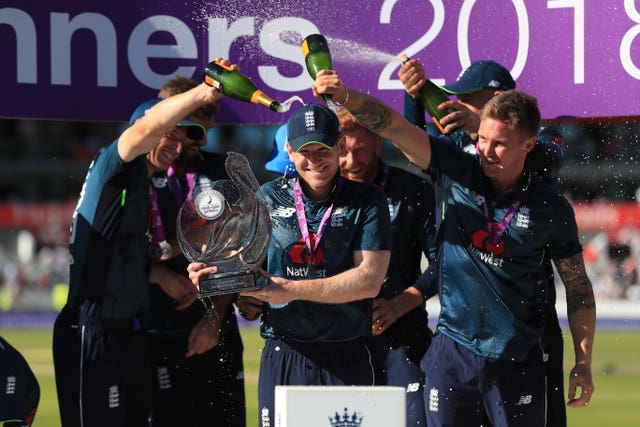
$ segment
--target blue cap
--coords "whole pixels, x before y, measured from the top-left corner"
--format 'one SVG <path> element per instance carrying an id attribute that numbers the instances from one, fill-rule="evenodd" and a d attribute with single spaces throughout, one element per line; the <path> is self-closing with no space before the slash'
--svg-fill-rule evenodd
<path id="1" fill-rule="evenodd" d="M 193 140 L 202 140 L 206 134 L 206 130 L 203 125 L 192 121 L 185 118 L 175 125 L 186 127 L 187 133 L 187 137 Z M 135 109 L 129 121 L 129 125 L 133 125 L 137 120 L 145 115 L 146 112 L 165 98 L 153 98 L 142 103 Z"/>
<path id="2" fill-rule="evenodd" d="M 552 127 L 543 127 L 538 132 L 536 136 L 536 143 L 531 152 L 527 155 L 526 164 L 529 170 L 533 171 L 546 181 L 551 183 L 558 179 L 560 170 L 563 165 L 565 157 L 565 149 L 562 136 L 556 128 Z"/>
<path id="3" fill-rule="evenodd" d="M 275 134 L 273 142 L 273 148 L 265 165 L 265 168 L 270 171 L 285 175 L 288 177 L 293 177 L 297 176 L 297 173 L 295 165 L 289 158 L 288 154 L 285 148 L 285 143 L 287 139 L 287 131 L 288 123 L 285 123 L 278 128 Z"/>
<path id="4" fill-rule="evenodd" d="M 478 61 L 474 62 L 459 75 L 456 82 L 442 86 L 443 91 L 452 94 L 461 94 L 477 92 L 483 89 L 491 89 L 503 91 L 515 89 L 516 85 L 509 71 L 501 65 L 493 61 L 490 60 L 486 61 Z"/>
<path id="5" fill-rule="evenodd" d="M 303 147 L 309 144 L 321 144 L 330 149 L 334 147 L 340 134 L 338 118 L 335 113 L 323 106 L 316 104 L 308 104 L 295 111 L 288 121 L 288 141 L 293 151 L 297 152 Z"/>

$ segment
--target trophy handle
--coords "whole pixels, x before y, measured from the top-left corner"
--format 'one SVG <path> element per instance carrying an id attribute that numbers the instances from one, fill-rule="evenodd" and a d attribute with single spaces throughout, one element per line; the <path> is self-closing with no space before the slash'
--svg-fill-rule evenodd
<path id="1" fill-rule="evenodd" d="M 225 162 L 225 170 L 234 183 L 241 192 L 250 193 L 262 203 L 266 203 L 266 199 L 257 180 L 250 167 L 250 164 L 246 156 L 239 153 L 232 152 L 228 152 Z"/>
<path id="2" fill-rule="evenodd" d="M 253 238 L 255 235 L 261 233 L 265 228 L 269 230 L 271 229 L 270 217 L 266 205 L 266 199 L 256 178 L 251 169 L 248 159 L 243 154 L 232 152 L 228 152 L 225 162 L 225 170 L 242 196 L 248 202 L 245 207 L 249 209 L 252 213 L 252 217 L 257 219 L 251 225 L 246 241 L 250 242 L 240 256 L 243 261 L 251 264 L 255 264 L 262 261 L 266 255 L 265 243 Z"/>

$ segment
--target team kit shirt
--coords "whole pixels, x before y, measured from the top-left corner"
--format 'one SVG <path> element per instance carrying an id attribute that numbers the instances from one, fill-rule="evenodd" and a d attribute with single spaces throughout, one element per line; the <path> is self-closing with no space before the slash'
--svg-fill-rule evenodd
<path id="1" fill-rule="evenodd" d="M 73 218 L 70 242 L 71 265 L 70 270 L 70 286 L 68 306 L 74 307 L 86 300 L 97 303 L 101 308 L 99 313 L 93 313 L 104 319 L 126 319 L 141 313 L 148 305 L 148 269 L 149 261 L 146 255 L 148 246 L 147 229 L 147 217 L 139 213 L 148 211 L 148 183 L 145 157 L 141 156 L 128 163 L 124 163 L 117 152 L 117 139 L 109 146 L 100 150 L 89 169 Z"/>
<path id="2" fill-rule="evenodd" d="M 492 190 L 488 178 L 483 175 L 479 156 L 466 153 L 446 140 L 431 138 L 432 157 L 430 167 L 436 175 L 438 190 L 442 194 L 443 218 L 439 231 L 442 239 L 438 261 L 441 309 L 437 330 L 481 357 L 521 361 L 539 341 L 546 283 L 545 270 L 542 264 L 545 256 L 555 259 L 569 258 L 581 251 L 573 210 L 566 199 L 536 175 L 525 171 L 519 188 L 510 194 L 502 195 Z M 499 228 L 504 228 L 504 233 L 496 242 L 494 236 Z"/>
<path id="3" fill-rule="evenodd" d="M 433 187 L 430 182 L 406 170 L 390 166 L 380 160 L 380 173 L 376 181 L 385 194 L 391 222 L 393 242 L 389 267 L 379 296 L 390 299 L 401 293 L 414 282 L 421 273 L 420 267 L 422 254 L 426 256 L 430 263 L 435 260 L 435 251 L 434 196 Z"/>
<path id="4" fill-rule="evenodd" d="M 296 177 L 284 182 L 279 178 L 262 186 L 270 213 L 272 225 L 272 235 L 268 252 L 267 270 L 272 274 L 292 280 L 304 280 L 311 276 L 318 278 L 331 277 L 354 267 L 353 252 L 364 250 L 389 250 L 391 237 L 387 202 L 378 186 L 359 183 L 340 178 L 335 190 L 326 201 L 314 201 L 303 195 L 304 210 L 312 243 L 317 239 L 316 233 L 323 217 L 332 205 L 332 209 L 312 262 L 297 219 L 293 190 Z M 268 306 L 263 314 L 261 326 L 261 335 L 266 338 L 278 338 L 300 342 L 342 342 L 355 340 L 370 333 L 372 308 L 372 299 L 368 299 L 339 304 L 328 304 L 297 300 L 286 304 Z"/>

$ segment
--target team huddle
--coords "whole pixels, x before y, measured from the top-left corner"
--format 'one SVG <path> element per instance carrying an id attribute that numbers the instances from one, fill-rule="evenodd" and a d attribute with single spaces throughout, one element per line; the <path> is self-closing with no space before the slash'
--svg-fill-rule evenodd
<path id="1" fill-rule="evenodd" d="M 405 87 L 404 113 L 397 112 L 379 100 L 345 85 L 336 70 L 319 71 L 311 89 L 318 102 L 298 108 L 278 133 L 267 168 L 283 175 L 262 185 L 273 231 L 258 290 L 217 296 L 208 308 L 197 302 L 199 279 L 216 271 L 216 267 L 186 260 L 176 241 L 176 219 L 183 202 L 192 197 L 201 176 L 213 180 L 228 179 L 224 166 L 226 155 L 201 152 L 223 92 L 181 76 L 167 83 L 155 99 L 143 102 L 133 114 L 129 126 L 113 143 L 99 151 L 90 167 L 73 217 L 69 300 L 55 322 L 53 347 L 57 390 L 62 426 L 246 426 L 242 346 L 235 311 L 251 319 L 260 316 L 260 333 L 264 340 L 258 382 L 259 426 L 274 427 L 274 390 L 276 385 L 394 385 L 406 389 L 406 426 L 566 426 L 565 407 L 587 406 L 592 394 L 591 359 L 595 328 L 595 299 L 585 268 L 573 209 L 554 186 L 565 154 L 561 136 L 554 128 L 541 127 L 537 99 L 519 90 L 508 71 L 493 61 L 475 61 L 444 91 L 457 97 L 438 106 L 449 113 L 439 120 L 444 134 L 426 121 L 419 93 L 426 80 L 424 68 L 413 58 L 404 62 L 397 74 Z M 568 320 L 576 356 L 565 395 L 563 384 L 563 342 L 555 307 L 555 275 L 565 286 Z M 390 140 L 415 167 L 415 174 L 390 165 L 381 157 L 382 139 Z M 429 325 L 424 302 L 437 294 L 442 308 L 434 331 Z M 327 95 L 340 105 L 336 112 L 323 105 Z M 420 269 L 423 256 L 429 261 L 427 270 Z"/>

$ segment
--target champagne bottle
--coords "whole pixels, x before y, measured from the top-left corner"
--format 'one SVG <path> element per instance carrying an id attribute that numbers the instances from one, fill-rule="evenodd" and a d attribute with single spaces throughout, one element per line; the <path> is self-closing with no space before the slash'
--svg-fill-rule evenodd
<path id="1" fill-rule="evenodd" d="M 222 91 L 225 95 L 237 100 L 251 103 L 261 105 L 277 112 L 281 112 L 281 106 L 279 102 L 275 101 L 255 86 L 255 84 L 247 77 L 239 72 L 221 64 L 221 63 L 214 61 L 208 64 L 204 72 L 204 82 L 210 86 Z"/>
<path id="2" fill-rule="evenodd" d="M 318 72 L 325 69 L 332 69 L 332 62 L 330 52 L 325 37 L 319 34 L 313 34 L 306 37 L 303 41 L 302 46 L 302 50 L 307 70 L 314 81 Z"/>
<path id="3" fill-rule="evenodd" d="M 302 45 L 302 51 L 308 73 L 309 73 L 314 81 L 318 72 L 325 69 L 332 69 L 332 62 L 328 44 L 324 36 L 320 34 L 311 34 L 304 39 Z M 332 101 L 331 95 L 323 95 L 323 99 L 327 102 L 329 108 L 337 114 L 338 105 Z"/>
<path id="4" fill-rule="evenodd" d="M 439 87 L 430 80 L 427 79 L 425 83 L 420 90 L 417 97 L 425 109 L 431 117 L 434 123 L 443 135 L 445 133 L 444 129 L 439 120 L 453 111 L 451 109 L 439 110 L 438 105 L 449 100 L 448 95 Z"/>
<path id="5" fill-rule="evenodd" d="M 437 108 L 440 104 L 449 100 L 449 96 L 439 87 L 430 80 L 426 79 L 425 83 L 421 88 L 416 98 L 422 105 L 431 118 L 434 123 L 441 133 L 445 134 L 444 129 L 440 122 L 443 117 L 454 111 L 450 109 L 441 110 Z M 410 60 L 410 58 L 403 55 L 403 64 Z"/>

